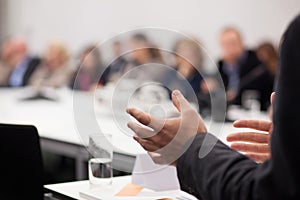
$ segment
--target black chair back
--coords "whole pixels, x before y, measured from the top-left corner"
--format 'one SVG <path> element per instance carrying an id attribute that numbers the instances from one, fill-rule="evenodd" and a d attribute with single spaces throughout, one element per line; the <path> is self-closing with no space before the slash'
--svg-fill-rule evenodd
<path id="1" fill-rule="evenodd" d="M 18 199 L 43 200 L 43 168 L 39 137 L 37 129 L 33 126 L 21 125 L 12 125 L 0 124 L 0 157 L 1 161 L 0 168 L 0 180 L 2 183 L 0 189 L 0 199 Z"/>

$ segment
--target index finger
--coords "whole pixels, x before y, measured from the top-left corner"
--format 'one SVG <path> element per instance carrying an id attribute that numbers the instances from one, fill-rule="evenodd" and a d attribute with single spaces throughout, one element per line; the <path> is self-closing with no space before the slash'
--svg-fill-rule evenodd
<path id="1" fill-rule="evenodd" d="M 239 128 L 249 128 L 262 131 L 269 131 L 271 127 L 272 123 L 268 121 L 260 120 L 238 120 L 233 123 L 233 125 L 234 127 Z"/>
<path id="2" fill-rule="evenodd" d="M 228 142 L 235 142 L 239 141 L 246 142 L 263 143 L 268 143 L 271 135 L 263 133 L 249 132 L 239 132 L 237 133 L 233 133 L 227 136 L 227 138 L 226 138 Z"/>
<path id="3" fill-rule="evenodd" d="M 128 108 L 127 107 L 126 112 L 132 116 L 138 121 L 144 125 L 149 127 L 155 130 L 162 130 L 160 129 L 164 126 L 163 125 L 164 120 L 160 120 L 144 112 L 134 108 Z"/>

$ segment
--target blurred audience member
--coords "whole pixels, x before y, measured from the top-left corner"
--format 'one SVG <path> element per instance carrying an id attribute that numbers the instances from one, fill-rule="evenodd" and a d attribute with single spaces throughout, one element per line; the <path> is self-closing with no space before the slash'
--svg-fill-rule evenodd
<path id="1" fill-rule="evenodd" d="M 174 51 L 176 54 L 176 62 L 177 64 L 175 68 L 176 68 L 178 73 L 180 73 L 183 77 L 187 79 L 196 94 L 200 94 L 199 93 L 201 89 L 200 84 L 203 78 L 202 77 L 200 73 L 202 71 L 203 59 L 202 51 L 200 45 L 196 40 L 188 39 L 184 39 L 176 42 L 175 46 Z"/>
<path id="2" fill-rule="evenodd" d="M 129 54 L 130 60 L 128 65 L 124 68 L 124 73 L 128 73 L 128 78 L 134 78 L 138 80 L 146 80 L 159 81 L 162 79 L 165 69 L 160 65 L 164 63 L 160 49 L 153 45 L 144 34 L 138 33 L 131 37 L 130 42 L 130 48 L 131 52 Z"/>
<path id="3" fill-rule="evenodd" d="M 1 48 L 0 61 L 0 87 L 7 86 L 8 86 L 8 82 L 9 76 L 11 72 L 11 68 L 7 66 L 7 62 L 6 64 L 8 54 L 10 51 L 11 46 L 9 42 L 7 41 L 6 41 L 2 44 Z"/>
<path id="4" fill-rule="evenodd" d="M 9 39 L 5 42 L 2 48 L 2 56 L 1 54 L 3 65 L 6 67 L 5 70 L 6 71 L 2 78 L 4 82 L 3 84 L 7 86 L 14 87 L 26 86 L 30 78 L 36 69 L 40 62 L 40 59 L 29 55 L 26 42 L 23 38 L 17 37 Z"/>
<path id="5" fill-rule="evenodd" d="M 257 47 L 256 52 L 257 56 L 262 63 L 267 69 L 272 76 L 275 77 L 277 69 L 278 63 L 278 53 L 274 46 L 270 42 L 266 42 L 261 44 Z"/>
<path id="6" fill-rule="evenodd" d="M 8 72 L 9 72 L 8 68 L 0 61 L 0 87 L 7 86 L 7 78 L 9 74 Z"/>
<path id="7" fill-rule="evenodd" d="M 177 89 L 181 91 L 188 100 L 193 101 L 198 100 L 192 98 L 196 96 L 197 97 L 201 92 L 201 88 L 200 86 L 203 79 L 200 73 L 202 69 L 203 61 L 203 57 L 201 48 L 199 43 L 197 40 L 189 39 L 181 39 L 176 42 L 173 52 L 174 50 L 175 59 L 176 63 L 174 67 L 175 70 L 171 71 L 168 74 L 165 79 L 165 85 L 171 90 Z"/>
<path id="8" fill-rule="evenodd" d="M 30 81 L 31 84 L 35 86 L 59 87 L 66 86 L 69 82 L 71 71 L 68 65 L 69 58 L 69 54 L 67 49 L 63 43 L 59 42 L 54 42 L 49 44 L 44 55 L 43 60 L 40 67 L 39 68 L 33 75 L 32 79 Z"/>
<path id="9" fill-rule="evenodd" d="M 106 66 L 105 70 L 100 79 L 100 85 L 105 85 L 107 82 L 112 81 L 114 82 L 116 80 L 123 74 L 124 70 L 128 63 L 128 62 L 122 54 L 122 49 L 121 42 L 119 41 L 115 41 L 112 46 L 114 54 L 113 62 L 107 67 Z"/>
<path id="10" fill-rule="evenodd" d="M 136 65 L 140 65 L 152 62 L 157 63 L 163 63 L 162 55 L 161 55 L 160 51 L 156 46 L 152 44 L 144 34 L 138 33 L 134 35 L 133 35 L 131 39 L 130 40 L 130 47 L 132 51 L 130 55 L 132 63 Z"/>
<path id="11" fill-rule="evenodd" d="M 90 46 L 85 49 L 81 55 L 80 64 L 78 68 L 74 74 L 73 75 L 71 82 L 70 87 L 76 90 L 87 91 L 94 89 L 95 89 L 98 83 L 99 78 L 101 70 L 103 69 L 101 56 L 99 51 L 96 47 L 92 46 Z"/>
<path id="12" fill-rule="evenodd" d="M 235 104 L 242 105 L 242 95 L 245 91 L 250 90 L 256 90 L 260 95 L 259 99 L 261 107 L 263 110 L 267 109 L 270 104 L 269 101 L 269 97 L 273 89 L 270 90 L 270 86 L 274 82 L 271 80 L 266 80 L 265 77 L 267 76 L 265 68 L 261 63 L 254 52 L 250 50 L 246 50 L 242 40 L 241 33 L 240 35 L 239 31 L 233 28 L 225 28 L 222 32 L 220 38 L 220 43 L 223 55 L 222 54 L 222 59 L 218 63 L 220 73 L 223 80 L 224 84 L 226 90 L 227 100 L 229 104 Z"/>

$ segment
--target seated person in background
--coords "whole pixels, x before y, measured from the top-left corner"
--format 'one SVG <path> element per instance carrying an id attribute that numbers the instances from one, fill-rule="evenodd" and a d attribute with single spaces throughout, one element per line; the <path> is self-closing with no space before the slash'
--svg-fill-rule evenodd
<path id="1" fill-rule="evenodd" d="M 7 85 L 7 84 L 9 73 L 8 67 L 5 66 L 1 61 L 0 59 L 0 87 L 8 86 Z"/>
<path id="2" fill-rule="evenodd" d="M 37 68 L 40 62 L 40 59 L 35 57 L 30 56 L 27 49 L 27 44 L 23 38 L 16 37 L 8 40 L 4 43 L 2 51 L 2 55 L 3 63 L 6 68 L 6 74 L 3 81 L 5 86 L 14 87 L 19 87 L 28 85 L 29 80 Z"/>
<path id="3" fill-rule="evenodd" d="M 69 85 L 68 84 L 70 79 L 71 71 L 68 65 L 69 57 L 68 51 L 67 50 L 63 43 L 59 42 L 54 42 L 49 44 L 44 55 L 43 60 L 39 69 L 35 72 L 30 80 L 30 84 L 37 87 L 41 86 L 54 87 L 56 88 Z"/>
<path id="4" fill-rule="evenodd" d="M 78 69 L 74 72 L 70 85 L 71 88 L 77 90 L 85 91 L 89 91 L 95 89 L 98 83 L 99 78 L 101 71 L 103 67 L 101 56 L 99 51 L 96 47 L 92 46 L 90 46 L 85 49 L 81 55 L 80 62 Z"/>
<path id="5" fill-rule="evenodd" d="M 199 45 L 200 45 L 198 41 L 185 39 L 186 40 L 180 40 L 176 42 L 174 49 L 175 56 L 176 60 L 176 64 L 175 68 L 179 74 L 180 74 L 185 78 L 187 79 L 194 91 L 197 96 L 200 92 L 201 88 L 200 87 L 201 82 L 203 78 L 200 73 L 203 67 L 203 58 L 202 51 Z"/>
<path id="6" fill-rule="evenodd" d="M 7 41 L 6 41 L 1 45 L 0 60 L 0 87 L 3 87 L 8 86 L 8 82 L 9 76 L 11 72 L 11 68 L 7 66 L 7 65 L 6 61 L 10 51 L 11 46 L 9 42 Z"/>
<path id="7" fill-rule="evenodd" d="M 265 66 L 268 71 L 273 80 L 277 72 L 278 62 L 278 53 L 273 44 L 269 42 L 266 42 L 259 45 L 256 50 L 256 54 L 259 59 L 264 66 Z"/>
<path id="8" fill-rule="evenodd" d="M 8 84 L 8 77 L 10 73 L 9 73 L 10 71 L 8 67 L 2 62 L 0 60 L 0 87 L 6 87 Z"/>
<path id="9" fill-rule="evenodd" d="M 203 57 L 201 48 L 199 42 L 195 39 L 181 39 L 176 42 L 173 50 L 176 62 L 174 67 L 175 71 L 170 71 L 166 76 L 163 84 L 167 87 L 172 91 L 176 89 L 181 91 L 186 98 L 190 101 L 193 101 L 193 93 L 198 97 L 201 95 L 202 91 L 200 86 L 202 82 L 203 78 L 200 73 L 203 67 Z M 199 101 L 200 111 L 203 105 Z M 186 80 L 192 89 L 192 91 L 185 82 Z"/>
<path id="10" fill-rule="evenodd" d="M 148 40 L 146 36 L 140 33 L 137 33 L 130 38 L 129 44 L 131 52 L 128 53 L 129 59 L 129 64 L 125 66 L 123 73 L 129 73 L 129 78 L 133 78 L 139 80 L 150 80 L 157 81 L 161 80 L 164 69 L 156 64 L 164 64 L 164 62 L 160 50 Z M 143 65 L 148 65 L 146 66 L 141 66 Z M 138 68 L 140 66 L 143 68 Z"/>
<path id="11" fill-rule="evenodd" d="M 112 46 L 114 54 L 114 57 L 112 62 L 107 68 L 105 65 L 105 70 L 101 76 L 99 85 L 104 85 L 109 81 L 113 81 L 120 77 L 123 72 L 123 71 L 128 63 L 128 62 L 122 54 L 121 56 L 122 51 L 121 42 L 119 41 L 115 41 Z"/>
<path id="12" fill-rule="evenodd" d="M 242 96 L 245 91 L 250 90 L 254 90 L 258 91 L 260 96 L 259 99 L 262 110 L 266 110 L 269 106 L 269 97 L 272 91 L 269 86 L 273 84 L 273 80 L 269 80 L 265 78 L 268 74 L 267 70 L 265 70 L 265 66 L 261 65 L 261 63 L 254 52 L 250 50 L 246 50 L 243 43 L 240 33 L 236 29 L 232 28 L 225 28 L 222 32 L 220 38 L 220 43 L 223 55 L 223 58 L 218 63 L 219 72 L 221 75 L 226 90 L 227 100 L 229 104 L 233 104 L 242 105 Z"/>
<path id="13" fill-rule="evenodd" d="M 133 35 L 130 40 L 129 42 L 130 48 L 132 51 L 130 54 L 130 56 L 132 64 L 136 66 L 153 62 L 156 63 L 163 63 L 163 61 L 162 56 L 160 52 L 148 39 L 144 34 L 138 33 L 134 35 Z"/>

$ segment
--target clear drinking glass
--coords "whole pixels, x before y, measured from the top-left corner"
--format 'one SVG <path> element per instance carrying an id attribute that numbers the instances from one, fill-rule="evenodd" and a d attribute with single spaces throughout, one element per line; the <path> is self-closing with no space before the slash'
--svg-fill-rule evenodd
<path id="1" fill-rule="evenodd" d="M 253 90 L 247 90 L 243 92 L 242 97 L 242 105 L 246 110 L 250 111 L 251 114 L 255 116 L 256 115 L 260 112 L 260 106 L 261 108 L 260 101 L 260 95 L 259 91 Z"/>
<path id="2" fill-rule="evenodd" d="M 89 181 L 91 186 L 108 186 L 112 184 L 113 171 L 112 164 L 113 155 L 112 136 L 111 134 L 106 134 L 101 133 L 97 134 L 93 134 L 89 136 L 89 151 L 91 155 L 91 157 L 88 163 L 88 167 Z"/>

